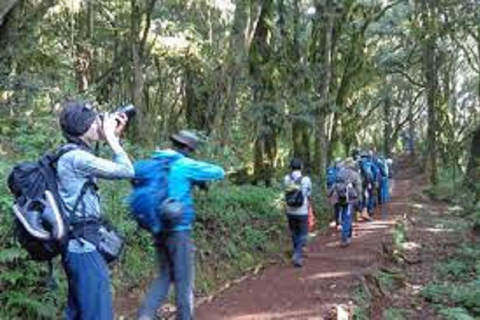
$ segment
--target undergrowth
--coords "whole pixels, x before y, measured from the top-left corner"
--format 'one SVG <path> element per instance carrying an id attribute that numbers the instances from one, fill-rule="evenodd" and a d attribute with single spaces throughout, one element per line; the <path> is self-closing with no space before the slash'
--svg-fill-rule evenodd
<path id="1" fill-rule="evenodd" d="M 421 292 L 422 296 L 429 302 L 435 305 L 441 315 L 447 319 L 473 319 L 480 316 L 480 249 L 473 244 L 468 244 L 460 247 L 457 252 L 446 260 L 437 264 L 435 270 L 435 280 L 424 287 Z"/>

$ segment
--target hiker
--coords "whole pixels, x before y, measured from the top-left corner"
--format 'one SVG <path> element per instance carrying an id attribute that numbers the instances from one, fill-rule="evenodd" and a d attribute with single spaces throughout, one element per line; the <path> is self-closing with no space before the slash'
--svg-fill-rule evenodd
<path id="1" fill-rule="evenodd" d="M 159 267 L 159 275 L 153 282 L 150 289 L 146 295 L 139 311 L 139 320 L 155 319 L 157 311 L 167 297 L 171 283 L 175 286 L 176 302 L 177 309 L 176 314 L 177 319 L 193 319 L 193 297 L 194 275 L 194 246 L 192 240 L 192 231 L 195 218 L 195 211 L 191 191 L 195 184 L 203 184 L 208 181 L 223 179 L 225 174 L 222 167 L 193 159 L 192 155 L 196 150 L 200 139 L 193 133 L 185 130 L 171 136 L 172 149 L 162 150 L 156 153 L 156 158 L 171 159 L 168 177 L 168 195 L 170 199 L 180 205 L 181 209 L 176 220 L 171 221 L 167 229 L 154 236 L 154 242 L 157 252 Z"/>
<path id="2" fill-rule="evenodd" d="M 99 115 L 90 108 L 88 104 L 80 101 L 70 101 L 65 104 L 60 116 L 60 125 L 63 133 L 69 144 L 76 145 L 78 148 L 65 154 L 58 160 L 57 169 L 59 194 L 67 210 L 72 225 L 67 246 L 62 258 L 63 265 L 68 281 L 68 300 L 66 312 L 66 319 L 71 320 L 92 319 L 101 320 L 114 320 L 109 269 L 104 257 L 97 251 L 100 235 L 100 218 L 102 211 L 96 183 L 98 179 L 123 179 L 132 178 L 134 174 L 132 163 L 120 143 L 119 138 L 127 123 L 127 115 L 117 113 Z M 102 140 L 107 142 L 113 153 L 113 159 L 109 160 L 100 158 L 94 155 L 92 149 L 94 143 Z"/>
<path id="3" fill-rule="evenodd" d="M 380 189 L 382 177 L 380 167 L 379 169 L 378 156 L 373 150 L 370 150 L 368 154 L 370 162 L 370 166 L 372 171 L 373 177 L 373 183 L 371 201 L 371 206 L 374 210 L 379 204 L 381 204 L 379 201 L 380 193 Z"/>
<path id="4" fill-rule="evenodd" d="M 292 262 L 295 267 L 303 267 L 303 249 L 306 247 L 308 235 L 308 215 L 312 184 L 310 178 L 302 175 L 303 164 L 301 160 L 297 158 L 291 159 L 290 168 L 291 172 L 284 177 L 284 182 L 286 206 L 286 210 L 293 248 Z"/>
<path id="5" fill-rule="evenodd" d="M 379 184 L 378 199 L 378 203 L 382 205 L 387 203 L 388 202 L 390 197 L 389 194 L 389 169 L 386 160 L 382 157 L 377 157 L 375 160 L 375 164 L 377 167 L 379 171 Z"/>
<path id="6" fill-rule="evenodd" d="M 358 161 L 358 166 L 360 173 L 362 184 L 362 193 L 360 199 L 362 214 L 362 219 L 366 221 L 372 221 L 371 216 L 373 215 L 373 211 L 375 203 L 374 194 L 375 181 L 374 170 L 370 156 L 367 152 L 361 152 L 360 157 Z"/>
<path id="7" fill-rule="evenodd" d="M 342 160 L 341 158 L 336 158 L 333 164 L 333 165 L 327 168 L 326 176 L 327 174 L 327 193 L 330 194 L 335 182 L 337 173 L 340 169 Z M 340 225 L 340 219 L 339 221 L 340 214 L 339 207 L 335 201 L 334 200 L 333 202 L 331 197 L 329 197 L 329 201 L 332 206 L 335 226 L 338 228 Z"/>
<path id="8" fill-rule="evenodd" d="M 333 193 L 329 196 L 335 197 L 340 212 L 341 228 L 341 246 L 345 247 L 350 244 L 352 235 L 352 224 L 355 204 L 359 201 L 362 190 L 362 180 L 357 170 L 357 166 L 355 162 L 352 158 L 348 158 L 342 163 L 340 171 L 338 171 L 336 180 L 334 186 L 331 191 Z"/>

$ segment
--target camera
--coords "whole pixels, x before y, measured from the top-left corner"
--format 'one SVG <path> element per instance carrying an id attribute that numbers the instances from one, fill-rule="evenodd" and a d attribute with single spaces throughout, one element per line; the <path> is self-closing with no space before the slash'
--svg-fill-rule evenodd
<path id="1" fill-rule="evenodd" d="M 130 104 L 123 106 L 112 112 L 112 114 L 125 114 L 127 117 L 127 123 L 131 121 L 135 116 L 137 112 L 137 111 L 134 105 Z M 104 117 L 106 113 L 101 113 L 99 116 L 103 123 Z"/>
<path id="2" fill-rule="evenodd" d="M 122 113 L 126 115 L 129 121 L 136 115 L 137 111 L 134 105 L 130 104 L 128 104 L 117 109 L 117 110 L 113 112 L 117 114 L 122 114 Z"/>

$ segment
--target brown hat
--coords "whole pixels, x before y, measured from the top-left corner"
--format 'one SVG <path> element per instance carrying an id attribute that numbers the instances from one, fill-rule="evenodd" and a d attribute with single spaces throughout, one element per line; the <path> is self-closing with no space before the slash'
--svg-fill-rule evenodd
<path id="1" fill-rule="evenodd" d="M 199 140 L 198 136 L 194 133 L 190 131 L 186 130 L 181 130 L 181 131 L 177 133 L 172 135 L 170 138 L 171 140 L 187 147 L 191 149 L 191 150 L 195 150 L 198 146 Z"/>

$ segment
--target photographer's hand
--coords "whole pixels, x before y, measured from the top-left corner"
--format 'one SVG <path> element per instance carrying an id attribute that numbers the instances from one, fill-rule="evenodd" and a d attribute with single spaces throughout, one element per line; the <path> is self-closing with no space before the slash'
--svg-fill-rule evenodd
<path id="1" fill-rule="evenodd" d="M 115 134 L 117 137 L 121 137 L 120 136 L 125 129 L 127 125 L 128 120 L 128 116 L 124 113 L 115 113 L 114 115 L 116 122 Z"/>
<path id="2" fill-rule="evenodd" d="M 110 146 L 114 153 L 122 152 L 124 148 L 122 148 L 119 140 L 119 136 L 126 124 L 125 117 L 121 117 L 120 115 L 116 114 L 106 114 L 104 118 L 103 125 L 103 129 L 106 141 Z"/>

